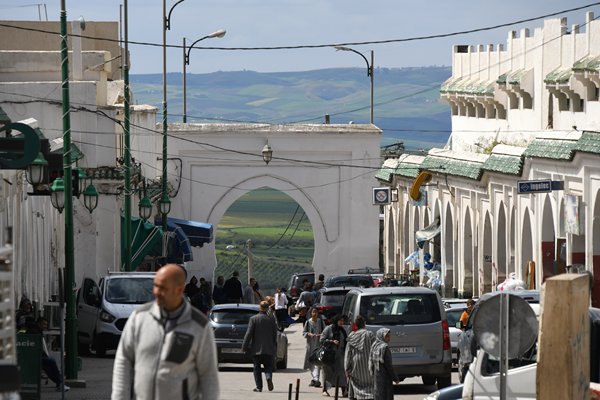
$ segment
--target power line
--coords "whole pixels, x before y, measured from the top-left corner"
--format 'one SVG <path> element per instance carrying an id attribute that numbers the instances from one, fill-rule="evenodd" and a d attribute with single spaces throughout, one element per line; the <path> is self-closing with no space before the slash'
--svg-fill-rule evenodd
<path id="1" fill-rule="evenodd" d="M 304 49 L 325 48 L 339 46 L 356 46 L 382 44 L 397 43 L 436 39 L 469 34 L 493 30 L 534 21 L 589 8 L 600 5 L 599 1 L 582 6 L 563 10 L 533 17 L 484 27 L 446 33 L 410 37 L 394 39 L 388 39 L 372 41 L 365 41 L 334 43 L 325 44 L 305 45 L 272 46 L 250 47 L 194 47 L 194 49 L 199 50 L 248 51 L 273 50 L 283 50 Z M 35 28 L 29 28 L 1 23 L 0 26 L 15 29 L 40 33 L 60 35 L 60 32 L 53 31 Z M 75 37 L 79 37 L 87 39 L 120 43 L 120 39 L 106 38 L 84 35 L 69 34 L 68 36 Z M 129 41 L 129 45 L 135 45 L 157 47 L 163 47 L 163 43 L 158 43 L 135 41 Z M 169 48 L 183 49 L 183 45 L 165 45 Z"/>

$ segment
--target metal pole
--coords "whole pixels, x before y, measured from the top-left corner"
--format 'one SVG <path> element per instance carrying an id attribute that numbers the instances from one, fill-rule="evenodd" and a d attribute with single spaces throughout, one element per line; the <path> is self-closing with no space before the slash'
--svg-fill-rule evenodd
<path id="1" fill-rule="evenodd" d="M 186 39 L 187 38 L 183 37 L 183 123 L 187 123 L 187 102 L 186 81 Z"/>
<path id="2" fill-rule="evenodd" d="M 66 309 L 66 378 L 71 379 L 77 379 L 77 327 L 74 290 L 75 286 L 73 214 L 72 191 L 71 152 L 70 102 L 69 97 L 69 84 L 68 77 L 69 71 L 68 62 L 66 0 L 61 0 L 60 24 L 61 34 L 61 67 L 62 89 L 62 100 L 63 148 L 64 201 L 65 229 L 65 287 Z"/>
<path id="3" fill-rule="evenodd" d="M 299 400 L 299 393 L 300 379 L 297 379 L 296 381 L 296 385 L 295 400 Z"/>
<path id="4" fill-rule="evenodd" d="M 128 1 L 124 0 L 124 56 L 123 65 L 124 87 L 124 163 L 125 167 L 124 172 L 124 209 L 125 227 L 123 232 L 125 244 L 124 254 L 125 258 L 124 271 L 132 271 L 131 259 L 132 251 L 131 245 L 132 241 L 131 228 L 131 163 L 130 140 L 130 115 L 129 74 L 128 51 Z"/>
<path id="5" fill-rule="evenodd" d="M 253 261 L 252 246 L 253 244 L 251 239 L 248 239 L 246 243 L 247 250 L 248 268 L 248 282 L 250 282 L 250 278 L 253 277 Z"/>
<path id="6" fill-rule="evenodd" d="M 162 121 L 163 135 L 162 162 L 162 198 L 167 194 L 167 68 L 166 45 L 167 18 L 166 9 L 166 0 L 163 0 L 163 43 L 162 47 L 163 53 L 163 115 Z M 167 233 L 168 230 L 167 225 L 167 214 L 162 214 L 162 224 L 163 232 Z"/>
<path id="7" fill-rule="evenodd" d="M 500 400 L 507 400 L 507 381 L 508 359 L 508 333 L 509 303 L 510 299 L 508 293 L 500 293 L 500 327 L 499 331 L 500 341 L 500 361 L 499 359 L 500 367 L 499 369 L 500 373 Z"/>
<path id="8" fill-rule="evenodd" d="M 371 50 L 371 63 L 369 68 L 370 76 L 371 101 L 370 104 L 371 105 L 370 110 L 370 123 L 374 125 L 374 52 L 375 51 Z"/>

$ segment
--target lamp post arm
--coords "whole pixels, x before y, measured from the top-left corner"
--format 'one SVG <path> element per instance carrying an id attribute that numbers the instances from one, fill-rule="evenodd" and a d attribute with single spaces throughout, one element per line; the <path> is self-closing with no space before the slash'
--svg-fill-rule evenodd
<path id="1" fill-rule="evenodd" d="M 164 26 L 165 30 L 170 30 L 170 22 L 171 14 L 176 6 L 183 2 L 185 0 L 180 0 L 172 6 L 169 11 L 167 16 L 164 21 Z"/>
<path id="2" fill-rule="evenodd" d="M 187 48 L 187 52 L 185 58 L 185 62 L 188 66 L 189 64 L 189 59 L 190 53 L 195 44 L 196 44 L 201 41 L 211 37 L 211 35 L 207 35 L 203 37 L 202 37 L 194 42 L 188 47 Z M 180 0 L 182 1 L 184 0 Z"/>
<path id="3" fill-rule="evenodd" d="M 347 47 L 337 46 L 336 49 L 339 50 L 346 51 L 350 51 L 355 53 L 361 56 L 364 60 L 367 66 L 367 70 L 368 76 L 372 76 L 372 66 L 369 62 L 367 58 L 360 52 L 354 49 Z"/>

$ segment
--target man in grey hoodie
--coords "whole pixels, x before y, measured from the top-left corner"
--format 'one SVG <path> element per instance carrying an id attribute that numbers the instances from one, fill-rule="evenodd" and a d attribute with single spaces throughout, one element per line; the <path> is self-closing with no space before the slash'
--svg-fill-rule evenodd
<path id="1" fill-rule="evenodd" d="M 219 387 L 216 349 L 213 331 L 206 317 L 184 300 L 185 274 L 183 269 L 175 264 L 168 264 L 157 271 L 154 281 L 153 293 L 156 301 L 142 305 L 132 313 L 124 328 L 115 358 L 111 400 L 118 400 L 147 400 L 184 399 L 195 400 L 215 400 L 219 398 Z"/>

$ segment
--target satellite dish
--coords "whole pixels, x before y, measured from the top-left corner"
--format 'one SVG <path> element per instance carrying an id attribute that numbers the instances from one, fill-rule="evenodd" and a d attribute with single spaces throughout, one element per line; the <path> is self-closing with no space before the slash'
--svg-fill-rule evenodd
<path id="1" fill-rule="evenodd" d="M 511 359 L 519 358 L 532 347 L 537 338 L 538 330 L 538 321 L 532 308 L 524 299 L 516 295 L 504 293 L 503 295 L 508 297 L 507 302 L 508 307 L 507 322 L 508 326 L 507 357 Z M 501 336 L 501 330 L 502 292 L 498 293 L 490 297 L 479 301 L 477 313 L 474 317 L 473 328 L 475 339 L 482 349 L 493 356 L 500 358 Z"/>

